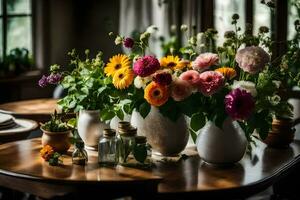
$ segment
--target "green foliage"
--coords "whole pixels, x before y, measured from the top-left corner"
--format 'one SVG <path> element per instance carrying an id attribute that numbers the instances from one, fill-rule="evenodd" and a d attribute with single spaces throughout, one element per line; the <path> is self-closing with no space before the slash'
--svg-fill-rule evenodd
<path id="1" fill-rule="evenodd" d="M 63 162 L 60 158 L 61 156 L 62 155 L 57 152 L 55 152 L 51 157 L 48 162 L 49 162 L 49 165 L 54 166 L 56 166 L 63 163 Z"/>
<path id="2" fill-rule="evenodd" d="M 63 114 L 59 115 L 55 110 L 53 115 L 51 115 L 51 120 L 47 122 L 44 124 L 42 124 L 41 128 L 44 130 L 52 132 L 63 132 L 71 129 L 68 127 L 67 123 L 63 122 L 62 119 Z"/>
<path id="3" fill-rule="evenodd" d="M 146 161 L 147 155 L 147 149 L 146 145 L 142 144 L 139 144 L 135 145 L 135 146 L 133 150 L 133 153 L 134 157 L 138 162 L 143 163 L 144 163 L 145 159 Z"/>

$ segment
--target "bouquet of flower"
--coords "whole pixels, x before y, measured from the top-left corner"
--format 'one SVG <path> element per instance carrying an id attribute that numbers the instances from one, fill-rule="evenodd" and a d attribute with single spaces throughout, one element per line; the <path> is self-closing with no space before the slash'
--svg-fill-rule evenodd
<path id="1" fill-rule="evenodd" d="M 282 85 L 281 79 L 283 74 L 279 67 L 275 67 L 270 61 L 270 51 L 273 43 L 267 34 L 269 30 L 267 27 L 260 27 L 257 37 L 251 34 L 251 26 L 247 26 L 244 33 L 238 25 L 239 16 L 235 13 L 232 17 L 233 31 L 227 31 L 224 36 L 225 40 L 222 46 L 216 48 L 215 41 L 217 31 L 210 29 L 205 32 L 191 36 L 186 45 L 177 49 L 173 48 L 179 45 L 164 45 L 165 49 L 169 54 L 159 59 L 149 52 L 149 38 L 158 29 L 154 26 L 150 27 L 136 38 L 126 37 L 110 33 L 110 36 L 115 36 L 115 43 L 129 49 L 129 53 L 116 55 L 110 58 L 106 66 L 101 59 L 101 54 L 97 55 L 95 59 L 90 60 L 87 56 L 86 61 L 81 61 L 75 52 L 71 53 L 72 58 L 71 63 L 72 69 L 70 73 L 65 73 L 64 78 L 58 81 L 68 90 L 68 95 L 59 102 L 64 108 L 77 111 L 82 108 L 96 108 L 101 110 L 101 120 L 109 120 L 116 116 L 123 120 L 125 114 L 130 114 L 135 110 L 145 118 L 148 114 L 152 106 L 158 107 L 161 114 L 175 122 L 183 114 L 190 118 L 190 130 L 194 139 L 197 131 L 210 121 L 220 128 L 227 117 L 237 120 L 246 134 L 248 141 L 252 140 L 251 134 L 256 130 L 261 138 L 265 138 L 271 126 L 272 118 L 276 116 L 291 116 L 292 107 L 286 102 L 282 100 L 280 93 Z M 53 76 L 58 73 L 56 69 L 51 68 L 51 76 L 43 78 L 51 83 Z M 185 34 L 188 26 L 182 25 L 181 30 Z"/>

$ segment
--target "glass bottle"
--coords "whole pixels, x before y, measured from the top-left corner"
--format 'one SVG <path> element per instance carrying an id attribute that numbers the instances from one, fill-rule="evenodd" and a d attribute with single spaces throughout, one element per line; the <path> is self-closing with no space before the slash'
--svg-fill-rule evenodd
<path id="1" fill-rule="evenodd" d="M 147 140 L 145 136 L 136 136 L 135 139 L 135 146 L 133 154 L 136 161 L 143 164 L 148 164 L 152 161 L 150 161 L 151 155 L 151 149 L 147 143 Z"/>
<path id="2" fill-rule="evenodd" d="M 129 122 L 119 122 L 118 129 L 118 134 L 119 132 L 118 139 L 118 148 L 119 164 L 125 164 L 131 162 L 129 161 L 133 159 L 132 153 L 135 145 L 135 137 L 137 133 L 137 129 L 131 126 Z"/>
<path id="3" fill-rule="evenodd" d="M 88 161 L 88 155 L 85 149 L 84 148 L 84 142 L 82 141 L 77 141 L 75 144 L 75 149 L 72 155 L 72 163 L 78 165 L 85 165 Z"/>
<path id="4" fill-rule="evenodd" d="M 100 165 L 108 165 L 108 166 L 112 165 L 112 166 L 117 164 L 118 163 L 117 154 L 117 146 L 116 131 L 113 129 L 104 129 L 102 138 L 100 138 L 98 148 L 98 161 Z"/>

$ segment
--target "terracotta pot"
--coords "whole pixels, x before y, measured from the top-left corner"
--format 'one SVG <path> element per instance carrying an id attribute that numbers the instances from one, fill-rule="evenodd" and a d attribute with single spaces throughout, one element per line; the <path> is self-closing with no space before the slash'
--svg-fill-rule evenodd
<path id="1" fill-rule="evenodd" d="M 222 129 L 218 127 L 211 121 L 207 122 L 205 126 L 198 132 L 198 136 L 196 142 L 197 149 L 200 156 L 206 163 L 223 166 L 228 165 L 234 164 L 242 159 L 246 151 L 247 145 L 248 143 L 244 132 L 237 122 L 232 120 L 231 118 L 228 118 L 223 122 Z"/>
<path id="2" fill-rule="evenodd" d="M 71 145 L 70 140 L 70 138 L 71 130 L 66 131 L 62 132 L 52 132 L 41 129 L 43 131 L 42 140 L 42 145 L 44 146 L 49 145 L 57 152 L 62 153 L 67 152 Z"/>
<path id="3" fill-rule="evenodd" d="M 294 140 L 295 132 L 294 123 L 292 119 L 273 119 L 272 125 L 272 129 L 269 133 L 267 137 L 264 141 L 269 147 L 281 148 L 288 147 L 290 143 Z"/>
<path id="4" fill-rule="evenodd" d="M 134 111 L 131 118 L 131 124 L 137 128 L 137 135 L 147 136 L 147 141 L 151 146 L 153 150 L 153 153 L 164 156 L 173 156 L 177 155 L 184 150 L 188 142 L 189 134 L 187 123 L 183 114 L 175 123 L 168 118 L 163 116 L 159 111 L 157 107 L 152 106 L 150 111 L 145 120 L 138 112 Z"/>

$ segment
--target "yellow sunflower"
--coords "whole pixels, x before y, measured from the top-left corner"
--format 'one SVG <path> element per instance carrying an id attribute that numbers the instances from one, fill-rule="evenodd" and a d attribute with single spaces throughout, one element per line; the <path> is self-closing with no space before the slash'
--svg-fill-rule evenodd
<path id="1" fill-rule="evenodd" d="M 118 89 L 123 89 L 129 87 L 132 83 L 134 79 L 134 74 L 133 70 L 127 67 L 123 68 L 122 68 L 116 71 L 113 76 L 113 82 L 114 86 Z"/>
<path id="2" fill-rule="evenodd" d="M 225 78 L 229 80 L 230 80 L 236 76 L 236 72 L 233 68 L 227 67 L 222 67 L 214 70 L 221 73 L 222 73 Z"/>
<path id="3" fill-rule="evenodd" d="M 161 57 L 160 63 L 161 67 L 166 68 L 168 68 L 174 70 L 179 70 L 185 67 L 185 65 L 180 64 L 180 58 L 177 56 L 170 55 L 162 58 Z"/>
<path id="4" fill-rule="evenodd" d="M 109 63 L 107 63 L 106 67 L 104 69 L 105 74 L 108 76 L 114 76 L 115 73 L 119 70 L 125 68 L 130 68 L 131 63 L 129 57 L 125 55 L 121 54 L 118 54 L 109 59 Z"/>

